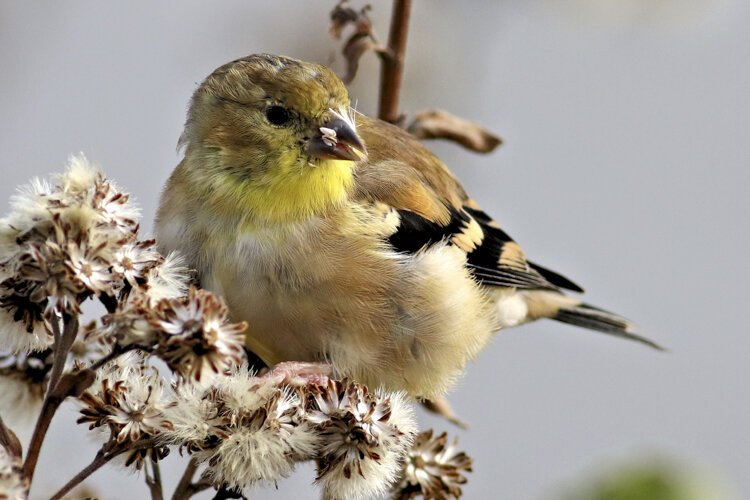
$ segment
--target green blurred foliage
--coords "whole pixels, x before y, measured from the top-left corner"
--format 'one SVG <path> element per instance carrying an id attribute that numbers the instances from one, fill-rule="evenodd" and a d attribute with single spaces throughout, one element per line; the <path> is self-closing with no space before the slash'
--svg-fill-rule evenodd
<path id="1" fill-rule="evenodd" d="M 705 474 L 696 472 L 666 461 L 651 461 L 645 464 L 633 465 L 613 469 L 593 481 L 587 480 L 585 486 L 576 486 L 562 496 L 562 500 L 727 500 L 734 498 Z"/>

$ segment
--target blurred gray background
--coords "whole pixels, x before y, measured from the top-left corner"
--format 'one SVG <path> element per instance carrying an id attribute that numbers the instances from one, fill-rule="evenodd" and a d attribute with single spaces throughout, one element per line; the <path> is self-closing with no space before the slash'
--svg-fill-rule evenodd
<path id="1" fill-rule="evenodd" d="M 532 259 L 572 277 L 587 289 L 589 300 L 637 320 L 651 337 L 672 349 L 662 354 L 634 344 L 547 321 L 500 333 L 472 366 L 450 400 L 472 427 L 466 433 L 424 414 L 421 424 L 455 432 L 477 463 L 466 490 L 467 498 L 554 499 L 569 486 L 618 465 L 665 456 L 726 489 L 729 498 L 750 497 L 750 404 L 746 382 L 750 352 L 747 288 L 750 89 L 750 3 L 710 0 L 544 0 L 464 2 L 416 0 L 409 43 L 402 109 L 408 113 L 436 106 L 487 125 L 507 142 L 491 156 L 478 156 L 449 144 L 431 144 L 484 207 L 520 242 Z M 262 50 L 326 63 L 338 45 L 329 38 L 327 14 L 335 1 L 118 2 L 4 0 L 0 5 L 0 201 L 30 177 L 63 170 L 68 155 L 82 151 L 139 200 L 144 212 L 143 229 L 150 232 L 160 189 L 179 157 L 175 149 L 191 91 L 217 65 Z M 43 498 L 91 459 L 95 449 L 71 407 L 57 418 L 42 461 L 35 498 Z M 108 469 L 98 472 L 90 483 L 102 498 L 124 499 L 148 496 L 142 479 Z M 315 498 L 312 469 L 304 468 L 277 487 L 259 491 L 253 498 Z M 369 55 L 350 94 L 362 112 L 374 112 L 378 63 Z M 374 2 L 373 19 L 383 39 L 387 32 L 390 2 Z M 164 467 L 174 485 L 178 457 L 170 457 Z"/>

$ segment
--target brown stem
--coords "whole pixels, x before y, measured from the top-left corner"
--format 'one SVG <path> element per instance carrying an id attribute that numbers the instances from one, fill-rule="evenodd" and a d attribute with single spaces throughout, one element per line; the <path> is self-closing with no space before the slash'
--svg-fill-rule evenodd
<path id="1" fill-rule="evenodd" d="M 61 333 L 58 320 L 55 317 L 50 323 L 53 333 L 54 342 L 52 347 L 53 349 L 53 362 L 50 374 L 50 380 L 47 387 L 47 393 L 49 393 L 61 376 L 64 366 L 64 362 L 62 368 L 58 362 L 57 364 L 59 350 L 62 343 L 62 333 Z"/>
<path id="2" fill-rule="evenodd" d="M 159 466 L 157 462 L 151 461 L 152 473 L 153 477 L 149 477 L 147 473 L 145 475 L 147 485 L 150 491 L 152 500 L 164 500 L 162 483 L 160 470 Z"/>
<path id="3" fill-rule="evenodd" d="M 64 314 L 63 316 L 64 328 L 62 334 L 55 335 L 56 341 L 53 347 L 54 351 L 53 364 L 50 376 L 50 380 L 47 393 L 51 393 L 58 383 L 64 370 L 68 354 L 74 342 L 78 332 L 79 326 L 79 321 L 78 316 L 74 315 Z M 58 330 L 57 322 L 53 321 L 53 329 Z"/>
<path id="4" fill-rule="evenodd" d="M 197 461 L 193 458 L 191 458 L 172 496 L 172 500 L 180 500 L 185 498 L 189 498 L 188 492 L 189 492 L 193 477 L 198 467 Z"/>
<path id="5" fill-rule="evenodd" d="M 60 335 L 58 326 L 53 321 L 53 330 L 55 330 L 55 338 L 53 366 L 50 377 L 50 381 L 40 414 L 36 422 L 25 460 L 23 469 L 25 478 L 31 484 L 41 448 L 50 424 L 53 417 L 67 395 L 67 388 L 64 394 L 60 394 L 59 387 L 68 353 L 78 333 L 79 322 L 77 315 L 63 314 L 64 328 Z"/>
<path id="6" fill-rule="evenodd" d="M 61 404 L 63 400 L 50 393 L 44 400 L 41 412 L 36 422 L 24 464 L 24 477 L 31 483 L 42 445 L 53 416 Z"/>
<path id="7" fill-rule="evenodd" d="M 67 493 L 100 468 L 125 450 L 119 449 L 108 453 L 100 450 L 92 462 L 82 470 L 60 489 L 50 500 L 59 500 Z"/>
<path id="8" fill-rule="evenodd" d="M 142 350 L 149 351 L 142 346 L 134 344 L 130 344 L 125 346 L 115 345 L 112 351 L 95 362 L 91 364 L 92 365 L 86 368 L 91 371 L 95 371 L 102 367 L 105 364 L 111 361 L 128 352 L 135 350 Z"/>
<path id="9" fill-rule="evenodd" d="M 398 122 L 400 117 L 398 109 L 408 31 L 408 26 L 411 9 L 411 0 L 394 0 L 388 41 L 387 50 L 380 53 L 382 65 L 381 70 L 379 104 L 378 117 L 383 120 L 392 123 Z"/>
<path id="10" fill-rule="evenodd" d="M 24 467 L 24 475 L 31 482 L 44 438 L 55 413 L 65 399 L 70 395 L 79 396 L 93 383 L 96 370 L 108 362 L 129 351 L 142 349 L 142 346 L 134 345 L 129 345 L 124 347 L 115 346 L 112 351 L 87 368 L 80 371 L 61 376 L 55 386 L 51 386 L 45 399 L 31 439 Z M 78 320 L 74 317 L 75 332 L 78 328 Z M 72 345 L 71 341 L 68 350 Z"/>
<path id="11" fill-rule="evenodd" d="M 173 500 L 180 500 L 190 498 L 196 494 L 212 487 L 213 485 L 211 482 L 201 479 L 194 483 L 193 484 L 192 480 L 199 465 L 195 458 L 191 458 L 171 498 Z"/>
<path id="12" fill-rule="evenodd" d="M 196 494 L 206 490 L 212 487 L 213 485 L 211 482 L 202 480 L 198 482 L 191 484 L 188 491 L 188 498 Z"/>

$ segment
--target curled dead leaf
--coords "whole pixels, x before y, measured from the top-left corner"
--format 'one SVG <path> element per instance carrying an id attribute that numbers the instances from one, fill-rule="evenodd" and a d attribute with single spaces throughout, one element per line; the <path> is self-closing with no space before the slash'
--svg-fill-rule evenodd
<path id="1" fill-rule="evenodd" d="M 346 72 L 341 78 L 347 84 L 354 80 L 358 70 L 360 58 L 370 50 L 378 52 L 382 50 L 374 33 L 372 23 L 367 14 L 371 8 L 369 4 L 358 10 L 353 9 L 346 0 L 342 0 L 331 12 L 330 16 L 331 20 L 330 34 L 337 39 L 341 39 L 344 30 L 351 24 L 355 30 L 341 49 L 346 63 Z"/>
<path id="2" fill-rule="evenodd" d="M 358 11 L 351 7 L 347 0 L 341 0 L 330 13 L 331 25 L 329 31 L 334 38 L 340 39 L 345 28 L 351 24 L 355 26 L 356 33 L 373 35 L 372 23 L 367 14 L 372 7 L 368 4 Z"/>
<path id="3" fill-rule="evenodd" d="M 346 74 L 342 76 L 342 81 L 347 84 L 352 82 L 356 75 L 359 67 L 359 60 L 368 50 L 372 50 L 377 47 L 369 35 L 363 35 L 355 33 L 348 41 L 341 51 L 346 61 Z"/>
<path id="4" fill-rule="evenodd" d="M 501 138 L 490 132 L 480 125 L 456 116 L 442 110 L 429 110 L 418 113 L 406 129 L 420 139 L 446 139 L 457 143 L 470 150 L 480 153 L 489 153 L 502 143 Z"/>

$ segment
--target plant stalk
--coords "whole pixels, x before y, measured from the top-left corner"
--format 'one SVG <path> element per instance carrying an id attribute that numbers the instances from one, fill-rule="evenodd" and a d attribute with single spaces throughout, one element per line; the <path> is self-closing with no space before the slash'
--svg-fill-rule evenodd
<path id="1" fill-rule="evenodd" d="M 24 464 L 24 475 L 31 484 L 43 442 L 53 417 L 65 398 L 67 394 L 59 394 L 60 384 L 68 354 L 78 333 L 79 321 L 77 315 L 63 314 L 64 328 L 61 334 L 56 322 L 52 322 L 55 333 L 55 340 L 53 365 L 50 376 L 50 381 L 40 414 L 36 422 Z"/>
<path id="2" fill-rule="evenodd" d="M 121 450 L 110 453 L 99 451 L 93 461 L 63 486 L 50 500 L 59 500 L 71 490 L 96 471 L 114 458 L 121 452 Z"/>
<path id="3" fill-rule="evenodd" d="M 400 118 L 398 109 L 403 72 L 412 0 L 394 0 L 393 5 L 387 49 L 381 52 L 381 71 L 378 116 L 382 120 L 392 123 L 397 123 Z"/>

